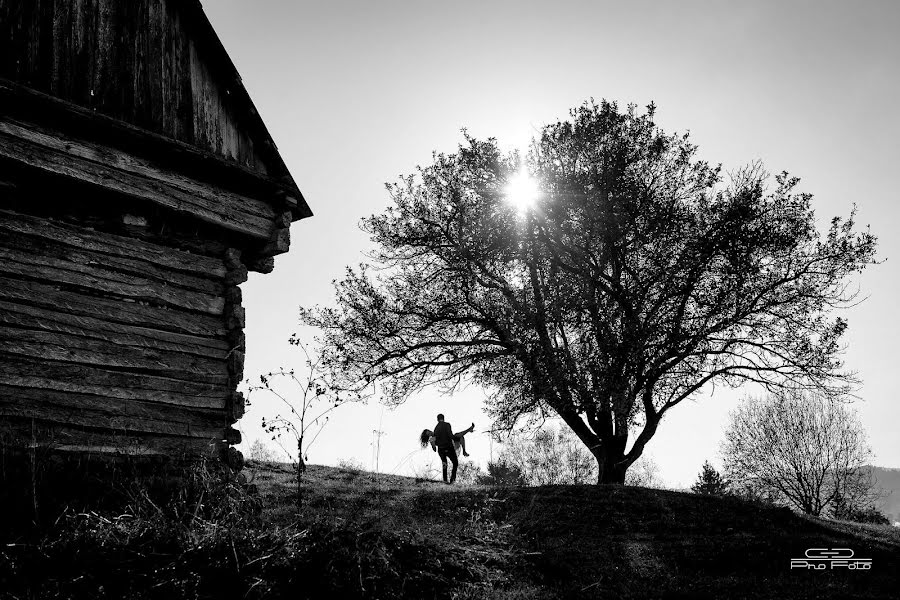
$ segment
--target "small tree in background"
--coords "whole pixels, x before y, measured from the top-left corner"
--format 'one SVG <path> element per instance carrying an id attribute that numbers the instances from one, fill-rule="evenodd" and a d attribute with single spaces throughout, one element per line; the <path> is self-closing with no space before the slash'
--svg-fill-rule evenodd
<path id="1" fill-rule="evenodd" d="M 865 432 L 854 413 L 838 401 L 814 396 L 799 390 L 786 390 L 764 398 L 747 398 L 731 413 L 723 447 L 726 472 L 735 484 L 794 507 L 805 513 L 818 516 L 826 509 L 834 506 L 838 499 L 852 507 L 868 506 L 874 498 L 874 484 L 865 466 L 873 456 L 867 445 Z"/>
<path id="2" fill-rule="evenodd" d="M 304 367 L 301 372 L 282 368 L 260 376 L 260 384 L 249 388 L 249 395 L 263 392 L 276 398 L 286 410 L 272 418 L 262 417 L 262 426 L 290 457 L 291 453 L 281 442 L 281 438 L 287 434 L 296 444 L 297 454 L 297 504 L 302 502 L 302 477 L 306 470 L 309 449 L 315 442 L 329 420 L 329 414 L 346 401 L 359 398 L 358 396 L 343 394 L 330 387 L 322 375 L 319 357 L 314 357 L 295 334 L 288 341 L 300 350 L 304 357 Z"/>
<path id="3" fill-rule="evenodd" d="M 630 486 L 650 488 L 659 488 L 662 484 L 658 475 L 659 468 L 655 461 L 644 453 L 632 466 L 626 474 L 625 485 Z"/>
<path id="4" fill-rule="evenodd" d="M 699 494 L 720 496 L 728 494 L 730 486 L 729 481 L 722 476 L 708 461 L 705 461 L 702 467 L 702 471 L 698 476 L 697 481 L 691 486 L 691 490 L 695 493 Z"/>
<path id="5" fill-rule="evenodd" d="M 499 455 L 498 463 L 505 465 L 518 471 L 529 485 L 582 484 L 596 480 L 596 464 L 591 454 L 571 431 L 565 428 L 555 429 L 537 429 L 531 438 L 510 438 L 505 444 Z"/>
<path id="6" fill-rule="evenodd" d="M 249 452 L 249 459 L 258 462 L 273 462 L 275 459 L 275 453 L 264 443 L 261 440 L 257 439 L 250 445 L 248 452 Z"/>

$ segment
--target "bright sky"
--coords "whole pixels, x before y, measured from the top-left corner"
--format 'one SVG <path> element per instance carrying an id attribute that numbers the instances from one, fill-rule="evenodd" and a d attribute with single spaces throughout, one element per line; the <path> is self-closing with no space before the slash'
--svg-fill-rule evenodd
<path id="1" fill-rule="evenodd" d="M 342 276 L 344 265 L 360 263 L 369 240 L 357 227 L 360 218 L 383 210 L 389 200 L 383 184 L 430 162 L 432 150 L 453 152 L 464 128 L 477 137 L 496 137 L 502 147 L 522 147 L 542 124 L 566 118 L 568 110 L 591 97 L 658 106 L 657 123 L 668 132 L 689 130 L 703 158 L 731 169 L 760 158 L 771 173 L 786 170 L 802 178 L 802 191 L 812 192 L 820 225 L 858 205 L 858 220 L 880 237 L 880 257 L 888 261 L 869 270 L 859 282 L 868 300 L 846 314 L 850 322 L 846 363 L 864 381 L 857 406 L 879 466 L 900 467 L 900 406 L 895 397 L 900 322 L 895 311 L 900 271 L 896 174 L 900 171 L 900 2 L 836 2 L 571 2 L 467 2 L 204 0 L 205 9 L 315 215 L 292 226 L 291 252 L 278 258 L 274 274 L 254 275 L 243 286 L 247 320 L 247 378 L 300 360 L 286 340 L 297 328 L 297 307 L 332 303 L 331 281 Z M 439 463 L 430 451 L 419 451 L 414 437 L 443 411 L 456 430 L 476 421 L 476 433 L 466 438 L 474 458 L 483 464 L 491 453 L 479 389 L 449 398 L 427 393 L 392 411 L 375 403 L 340 408 L 309 454 L 312 463 L 332 464 L 351 459 L 371 467 L 373 430 L 382 429 L 380 470 L 409 475 Z M 745 391 L 718 390 L 673 410 L 647 448 L 666 485 L 689 486 L 707 458 L 716 464 L 726 414 Z M 246 443 L 264 437 L 259 420 L 275 412 L 275 403 L 258 398 L 240 423 Z"/>

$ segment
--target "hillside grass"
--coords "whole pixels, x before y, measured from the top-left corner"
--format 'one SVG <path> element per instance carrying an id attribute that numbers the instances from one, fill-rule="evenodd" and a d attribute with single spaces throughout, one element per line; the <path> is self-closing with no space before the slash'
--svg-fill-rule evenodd
<path id="1" fill-rule="evenodd" d="M 250 465 L 246 471 L 259 496 L 244 498 L 245 505 L 215 517 L 201 500 L 175 513 L 145 507 L 122 514 L 76 513 L 62 516 L 54 528 L 38 537 L 15 539 L 0 550 L 0 597 L 193 598 L 489 598 L 512 599 L 570 598 L 897 598 L 900 568 L 900 531 L 891 527 L 860 526 L 798 516 L 788 510 L 765 507 L 730 498 L 703 497 L 685 493 L 618 486 L 551 486 L 532 488 L 446 485 L 436 482 L 311 465 L 304 479 L 302 507 L 297 508 L 295 473 L 285 464 Z M 790 559 L 813 547 L 846 547 L 873 561 L 872 571 L 790 571 Z"/>

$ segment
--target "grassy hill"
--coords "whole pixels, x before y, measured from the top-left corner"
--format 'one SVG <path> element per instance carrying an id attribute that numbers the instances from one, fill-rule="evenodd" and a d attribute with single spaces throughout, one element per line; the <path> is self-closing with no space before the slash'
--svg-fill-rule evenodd
<path id="1" fill-rule="evenodd" d="M 731 499 L 629 487 L 557 486 L 526 488 L 455 486 L 413 479 L 312 466 L 307 474 L 302 509 L 295 506 L 294 476 L 286 465 L 250 466 L 251 482 L 259 488 L 260 514 L 219 524 L 186 510 L 187 525 L 173 530 L 146 516 L 71 515 L 65 533 L 0 550 L 0 597 L 259 598 L 502 598 L 896 598 L 900 576 L 900 530 L 829 522 Z M 872 570 L 791 571 L 790 558 L 802 557 L 807 548 L 852 548 L 858 557 L 873 558 Z"/>

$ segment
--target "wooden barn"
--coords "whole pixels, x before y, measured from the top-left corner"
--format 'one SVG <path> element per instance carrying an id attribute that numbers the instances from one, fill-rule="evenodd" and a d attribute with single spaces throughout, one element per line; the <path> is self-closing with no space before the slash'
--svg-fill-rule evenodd
<path id="1" fill-rule="evenodd" d="M 245 401 L 235 388 L 243 376 L 244 317 L 239 286 L 251 271 L 267 273 L 273 269 L 273 256 L 288 251 L 290 223 L 312 215 L 198 0 L 0 0 L 0 444 L 5 449 L 49 449 L 55 455 L 182 457 L 221 456 L 235 468 L 241 467 L 238 432 L 231 426 L 243 413 Z"/>

